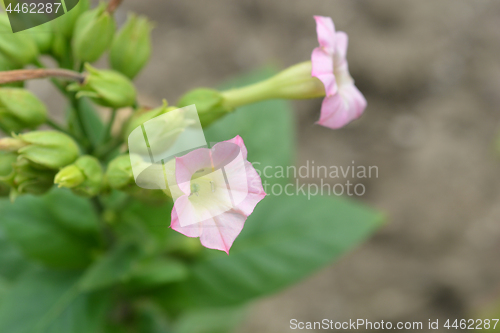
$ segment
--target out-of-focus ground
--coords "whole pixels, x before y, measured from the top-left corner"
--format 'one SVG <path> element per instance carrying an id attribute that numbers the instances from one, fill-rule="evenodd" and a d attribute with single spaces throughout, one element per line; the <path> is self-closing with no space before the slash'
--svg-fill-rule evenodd
<path id="1" fill-rule="evenodd" d="M 341 130 L 333 131 L 312 124 L 318 119 L 320 101 L 303 101 L 294 103 L 297 119 L 299 152 L 297 166 L 313 160 L 316 165 L 350 166 L 353 160 L 356 165 L 379 166 L 379 179 L 364 180 L 368 193 L 359 199 L 387 213 L 390 222 L 368 242 L 336 263 L 290 289 L 255 303 L 247 320 L 240 328 L 239 333 L 289 332 L 289 320 L 294 318 L 300 321 L 317 321 L 327 318 L 338 321 L 361 318 L 376 321 L 423 321 L 425 326 L 428 319 L 471 318 L 477 309 L 500 293 L 500 159 L 493 149 L 493 143 L 500 129 L 500 2 L 492 0 L 212 0 L 126 0 L 116 15 L 123 21 L 128 10 L 133 10 L 151 17 L 156 23 L 152 62 L 136 81 L 144 99 L 159 103 L 162 97 L 174 102 L 182 93 L 197 86 L 215 86 L 233 77 L 271 63 L 283 68 L 308 59 L 313 48 L 317 45 L 313 15 L 332 16 L 338 30 L 346 31 L 350 38 L 348 57 L 352 76 L 370 104 L 363 118 Z"/>

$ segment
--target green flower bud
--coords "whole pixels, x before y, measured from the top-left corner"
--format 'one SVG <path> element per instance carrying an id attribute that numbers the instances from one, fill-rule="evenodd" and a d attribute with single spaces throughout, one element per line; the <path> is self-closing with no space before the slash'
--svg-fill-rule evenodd
<path id="1" fill-rule="evenodd" d="M 78 4 L 72 9 L 65 14 L 57 18 L 53 22 L 53 29 L 56 34 L 65 38 L 65 39 L 69 39 L 72 37 L 75 25 L 79 17 L 90 8 L 89 0 L 79 0 Z"/>
<path id="2" fill-rule="evenodd" d="M 5 133 L 18 132 L 27 128 L 32 129 L 44 123 L 47 117 L 47 110 L 45 106 L 37 97 L 27 90 L 18 88 L 0 88 L 0 127 Z"/>
<path id="3" fill-rule="evenodd" d="M 134 14 L 130 14 L 126 23 L 122 29 L 118 33 L 115 37 L 110 52 L 110 63 L 112 68 L 122 73 L 132 79 L 139 73 L 149 60 L 151 53 L 151 31 L 154 25 L 144 17 L 138 17 Z"/>
<path id="4" fill-rule="evenodd" d="M 140 157 L 137 156 L 137 161 L 133 156 L 135 155 L 130 156 L 128 155 L 122 155 L 117 157 L 110 162 L 108 166 L 105 174 L 106 182 L 111 188 L 119 190 L 123 190 L 132 185 L 136 187 L 132 169 L 131 157 L 135 163 L 139 163 Z"/>
<path id="5" fill-rule="evenodd" d="M 17 159 L 17 155 L 13 153 L 5 152 L 0 151 L 0 197 L 7 196 L 10 191 L 10 186 L 6 180 L 8 176 L 10 176 L 13 171 L 13 165 Z"/>
<path id="6" fill-rule="evenodd" d="M 205 127 L 233 110 L 225 105 L 223 96 L 220 91 L 206 88 L 200 88 L 191 91 L 182 96 L 177 104 L 179 108 L 194 104 L 195 104 L 200 120 L 202 126 Z"/>
<path id="7" fill-rule="evenodd" d="M 97 195 L 101 191 L 103 183 L 103 171 L 99 161 L 95 158 L 91 156 L 81 156 L 75 163 L 64 168 L 55 176 L 54 184 L 55 183 L 62 187 L 70 188 L 77 194 L 91 197 Z"/>
<path id="8" fill-rule="evenodd" d="M 136 155 L 130 155 L 122 155 L 117 157 L 109 163 L 106 171 L 105 178 L 107 185 L 113 189 L 125 192 L 139 200 L 151 203 L 162 203 L 169 199 L 163 192 L 162 190 L 149 190 L 141 188 L 136 185 L 132 169 L 138 164 L 144 163 L 140 156 Z"/>
<path id="9" fill-rule="evenodd" d="M 13 202 L 20 194 L 28 194 L 41 195 L 48 191 L 53 186 L 53 182 L 55 171 L 35 166 L 26 159 L 21 157 L 17 157 L 15 162 L 12 164 L 13 170 L 8 176 L 0 178 L 1 180 L 5 182 L 11 187 L 10 196 Z"/>
<path id="10" fill-rule="evenodd" d="M 58 187 L 70 188 L 74 188 L 82 184 L 85 180 L 85 176 L 81 169 L 76 166 L 77 165 L 72 164 L 72 165 L 67 166 L 57 173 L 55 177 L 54 183 L 58 185 Z"/>
<path id="11" fill-rule="evenodd" d="M 6 14 L 0 14 L 0 53 L 10 60 L 14 64 L 21 66 L 28 64 L 34 61 L 38 55 L 39 52 L 36 44 L 32 37 L 28 34 L 13 34 L 10 25 L 9 20 Z"/>
<path id="12" fill-rule="evenodd" d="M 25 36 L 29 34 L 34 41 L 40 53 L 44 54 L 48 53 L 51 49 L 53 37 L 52 24 L 45 24 L 43 25 L 39 25 L 31 28 L 23 34 Z"/>
<path id="13" fill-rule="evenodd" d="M 27 160 L 35 166 L 41 168 L 58 170 L 74 162 L 77 158 L 79 154 L 79 150 L 77 144 L 67 135 L 63 133 L 55 131 L 36 131 L 23 134 L 16 135 L 12 138 L 8 138 L 0 139 L 0 150 L 9 151 L 15 151 L 20 156 Z"/>
<path id="14" fill-rule="evenodd" d="M 74 34 L 72 42 L 73 48 L 73 53 L 76 59 L 85 62 L 93 62 L 99 59 L 104 52 L 108 49 L 112 42 L 116 27 L 114 19 L 110 13 L 106 11 L 106 4 L 103 3 L 96 8 L 90 11 L 83 13 L 77 20 L 74 30 Z"/>
<path id="15" fill-rule="evenodd" d="M 163 105 L 157 108 L 151 110 L 146 108 L 140 109 L 134 113 L 127 123 L 124 127 L 123 133 L 123 137 L 126 141 L 132 131 L 146 122 L 154 118 L 173 110 L 178 109 L 178 107 L 174 106 L 169 107 L 167 101 L 163 100 Z"/>
<path id="16" fill-rule="evenodd" d="M 21 66 L 17 65 L 11 61 L 4 55 L 0 52 L 0 72 L 3 71 L 7 71 L 14 70 L 22 68 Z M 0 87 L 21 87 L 25 86 L 23 81 L 18 81 L 20 82 L 16 82 L 5 84 L 0 85 Z"/>
<path id="17" fill-rule="evenodd" d="M 129 79 L 123 75 L 117 72 L 108 70 L 99 70 L 86 63 L 86 68 L 88 72 L 84 82 L 81 84 L 75 82 L 68 86 L 68 90 L 73 91 L 77 91 L 77 97 L 88 97 L 97 104 L 108 107 L 115 108 L 119 108 L 131 106 L 135 103 L 136 95 L 135 88 Z"/>

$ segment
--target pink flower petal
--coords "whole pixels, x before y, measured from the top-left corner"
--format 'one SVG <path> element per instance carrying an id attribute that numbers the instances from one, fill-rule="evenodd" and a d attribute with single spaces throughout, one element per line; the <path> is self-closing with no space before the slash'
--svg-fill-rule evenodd
<path id="1" fill-rule="evenodd" d="M 182 227 L 179 220 L 179 214 L 184 219 L 195 218 L 185 214 L 194 214 L 190 206 L 191 205 L 188 199 L 188 196 L 183 196 L 178 198 L 175 202 L 174 207 L 171 214 L 171 227 L 172 229 L 189 237 L 200 237 L 202 233 L 202 227 L 201 223 L 198 223 Z"/>
<path id="2" fill-rule="evenodd" d="M 324 50 L 319 48 L 314 49 L 311 57 L 312 61 L 312 76 L 317 78 L 322 82 L 325 87 L 326 96 L 331 96 L 337 93 L 337 85 L 335 80 L 334 69 L 334 65 L 333 60 L 331 55 L 327 54 Z"/>
<path id="3" fill-rule="evenodd" d="M 336 32 L 335 37 L 336 44 L 336 48 L 335 53 L 336 53 L 337 61 L 346 61 L 347 50 L 348 46 L 348 35 L 344 32 Z"/>
<path id="4" fill-rule="evenodd" d="M 341 128 L 353 120 L 360 117 L 366 107 L 367 103 L 364 97 L 354 85 L 350 84 L 351 85 L 344 86 L 340 92 L 333 96 L 325 98 L 322 104 L 320 120 L 317 123 L 328 128 L 336 129 Z"/>
<path id="5" fill-rule="evenodd" d="M 366 100 L 359 90 L 354 86 L 354 81 L 350 75 L 346 58 L 348 45 L 348 37 L 346 33 L 342 32 L 336 32 L 331 18 L 315 16 L 317 27 L 318 40 L 321 47 L 314 49 L 311 57 L 312 67 L 311 75 L 321 80 L 325 87 L 326 96 L 322 104 L 321 113 L 318 124 L 334 129 L 341 128 L 353 120 L 361 116 L 367 105 Z"/>
<path id="6" fill-rule="evenodd" d="M 333 21 L 330 17 L 314 16 L 314 18 L 316 21 L 316 26 L 318 41 L 321 47 L 331 54 L 335 51 L 335 40 L 334 38 L 335 34 L 335 29 Z"/>
<path id="7" fill-rule="evenodd" d="M 203 230 L 200 240 L 202 245 L 208 248 L 225 251 L 229 255 L 229 250 L 237 236 L 239 235 L 243 227 L 247 217 L 238 212 L 232 210 L 206 221 L 202 222 Z"/>

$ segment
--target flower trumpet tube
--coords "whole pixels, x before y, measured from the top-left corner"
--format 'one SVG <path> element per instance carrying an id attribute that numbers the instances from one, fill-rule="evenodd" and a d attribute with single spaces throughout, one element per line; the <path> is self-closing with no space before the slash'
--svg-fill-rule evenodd
<path id="1" fill-rule="evenodd" d="M 297 64 L 264 81 L 253 84 L 245 87 L 229 90 L 222 92 L 223 102 L 226 107 L 232 109 L 248 104 L 254 103 L 265 100 L 274 99 L 305 99 L 316 98 L 325 96 L 325 90 L 321 81 L 311 75 L 312 71 L 312 63 L 309 61 Z"/>

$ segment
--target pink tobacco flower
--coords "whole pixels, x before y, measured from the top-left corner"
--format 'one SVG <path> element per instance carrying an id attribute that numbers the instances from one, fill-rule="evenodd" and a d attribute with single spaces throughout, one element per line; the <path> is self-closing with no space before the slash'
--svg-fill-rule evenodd
<path id="1" fill-rule="evenodd" d="M 200 148 L 175 159 L 175 176 L 180 195 L 176 200 L 172 212 L 171 228 L 189 237 L 199 237 L 202 245 L 208 248 L 220 250 L 228 253 L 234 241 L 241 231 L 247 218 L 253 211 L 255 207 L 266 195 L 263 189 L 261 179 L 256 171 L 247 159 L 247 150 L 241 137 L 237 136 L 230 140 L 218 143 L 211 149 Z"/>
<path id="2" fill-rule="evenodd" d="M 353 120 L 361 116 L 367 106 L 367 102 L 362 94 L 356 87 L 348 69 L 348 64 L 346 58 L 348 43 L 348 37 L 346 33 L 342 32 L 336 32 L 333 21 L 330 17 L 315 16 L 319 47 L 314 49 L 311 59 L 312 61 L 312 76 L 321 80 L 325 88 L 326 96 L 322 104 L 320 119 L 317 124 L 334 129 L 341 128 Z"/>

